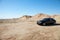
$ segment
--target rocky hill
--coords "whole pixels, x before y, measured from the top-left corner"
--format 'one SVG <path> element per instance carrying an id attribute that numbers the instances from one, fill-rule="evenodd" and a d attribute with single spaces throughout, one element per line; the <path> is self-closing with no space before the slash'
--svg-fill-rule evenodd
<path id="1" fill-rule="evenodd" d="M 22 22 L 27 21 L 35 21 L 40 20 L 44 18 L 52 18 L 56 19 L 57 22 L 60 22 L 60 15 L 50 15 L 39 13 L 41 14 L 37 14 L 33 16 L 31 16 L 25 15 L 19 18 L 9 19 L 0 19 L 0 23 L 14 23 L 24 21 Z"/>

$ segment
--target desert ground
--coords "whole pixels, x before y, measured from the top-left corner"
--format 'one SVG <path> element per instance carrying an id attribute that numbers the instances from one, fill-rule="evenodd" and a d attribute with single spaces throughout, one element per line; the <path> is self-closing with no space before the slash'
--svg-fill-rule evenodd
<path id="1" fill-rule="evenodd" d="M 26 15 L 19 18 L 11 19 L 0 19 L 0 40 L 60 40 L 60 15 L 50 15 L 42 14 L 38 14 L 33 16 L 28 16 Z M 48 18 L 46 17 L 50 17 L 55 19 L 56 21 L 56 25 L 46 26 L 37 25 L 37 22 L 36 24 L 37 20 L 40 20 L 44 18 Z"/>

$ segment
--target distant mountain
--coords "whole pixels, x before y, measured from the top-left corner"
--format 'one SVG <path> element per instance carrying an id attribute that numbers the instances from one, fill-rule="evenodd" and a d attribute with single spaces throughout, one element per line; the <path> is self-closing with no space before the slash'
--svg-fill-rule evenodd
<path id="1" fill-rule="evenodd" d="M 12 23 L 24 21 L 35 21 L 40 20 L 44 18 L 52 18 L 56 19 L 57 22 L 60 22 L 60 15 L 49 15 L 41 13 L 39 14 L 35 14 L 37 15 L 31 16 L 25 15 L 19 18 L 11 19 L 0 19 L 0 23 L 7 23 L 5 22 L 10 23 L 11 22 Z"/>
<path id="2" fill-rule="evenodd" d="M 25 20 L 26 20 L 32 17 L 32 16 L 25 15 L 21 17 L 20 18 L 20 19 Z"/>

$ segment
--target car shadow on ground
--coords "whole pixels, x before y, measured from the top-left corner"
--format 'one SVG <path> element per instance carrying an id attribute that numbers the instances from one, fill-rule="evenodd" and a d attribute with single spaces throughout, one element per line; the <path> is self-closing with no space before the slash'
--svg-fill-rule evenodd
<path id="1" fill-rule="evenodd" d="M 44 25 L 38 25 L 41 26 L 59 26 L 60 24 L 60 23 L 56 23 L 56 24 Z"/>
<path id="2" fill-rule="evenodd" d="M 57 24 L 46 25 L 49 26 L 56 26 L 60 25 L 60 23 L 55 23 Z"/>

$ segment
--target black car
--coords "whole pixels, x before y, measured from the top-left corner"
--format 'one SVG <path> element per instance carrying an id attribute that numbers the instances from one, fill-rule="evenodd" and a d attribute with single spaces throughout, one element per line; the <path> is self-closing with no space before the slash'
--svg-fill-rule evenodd
<path id="1" fill-rule="evenodd" d="M 47 25 L 51 25 L 56 23 L 56 20 L 52 18 L 45 18 L 36 22 L 38 23 L 36 24 L 41 25 L 45 25 L 43 26 Z"/>

